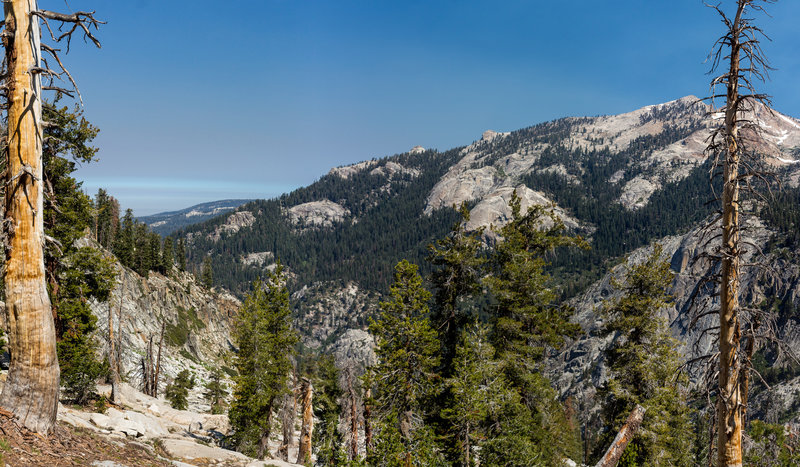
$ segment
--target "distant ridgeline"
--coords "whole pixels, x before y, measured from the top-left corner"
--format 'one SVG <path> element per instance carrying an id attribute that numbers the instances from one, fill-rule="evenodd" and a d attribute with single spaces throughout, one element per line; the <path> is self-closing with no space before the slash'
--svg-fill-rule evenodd
<path id="1" fill-rule="evenodd" d="M 395 263 L 404 258 L 420 265 L 423 275 L 429 272 L 427 245 L 446 235 L 459 217 L 453 209 L 434 209 L 429 216 L 423 212 L 432 189 L 468 153 L 482 154 L 464 171 L 490 166 L 513 187 L 522 184 L 543 194 L 583 225 L 581 233 L 591 242 L 591 251 L 564 250 L 552 258 L 551 272 L 560 283 L 564 297 L 573 295 L 596 279 L 627 253 L 659 237 L 688 231 L 713 210 L 708 163 L 684 164 L 685 176 L 672 178 L 668 173 L 646 174 L 659 185 L 641 207 L 624 207 L 619 201 L 624 185 L 648 169 L 645 162 L 653 153 L 681 141 L 704 127 L 702 112 L 689 111 L 689 104 L 678 102 L 670 107 L 656 106 L 636 119 L 635 125 L 659 124 L 660 132 L 635 137 L 621 147 L 606 140 L 583 135 L 583 144 L 576 144 L 576 135 L 599 118 L 566 118 L 534 126 L 444 152 L 418 150 L 333 170 L 313 184 L 276 199 L 250 202 L 236 210 L 252 220 L 234 228 L 227 228 L 228 214 L 179 230 L 174 236 L 187 238 L 188 267 L 197 271 L 207 256 L 213 264 L 214 282 L 242 295 L 277 257 L 286 265 L 298 288 L 316 281 L 356 282 L 366 290 L 387 291 Z M 293 208 L 320 200 L 339 205 L 336 219 L 311 220 L 293 215 Z M 513 154 L 527 154 L 534 148 L 542 148 L 532 165 L 522 173 L 507 175 L 502 167 L 504 158 Z"/>
<path id="2" fill-rule="evenodd" d="M 238 207 L 253 200 L 249 199 L 229 199 L 199 204 L 182 210 L 160 213 L 148 216 L 139 217 L 138 221 L 142 222 L 148 225 L 152 231 L 162 236 L 166 236 L 183 227 L 201 222 L 233 210 Z"/>

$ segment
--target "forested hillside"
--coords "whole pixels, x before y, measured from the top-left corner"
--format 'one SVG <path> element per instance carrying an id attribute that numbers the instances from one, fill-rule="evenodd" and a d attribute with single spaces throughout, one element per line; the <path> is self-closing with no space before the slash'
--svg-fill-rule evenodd
<path id="1" fill-rule="evenodd" d="M 281 260 L 295 276 L 298 286 L 319 281 L 354 281 L 367 290 L 385 291 L 391 276 L 391 266 L 403 258 L 423 265 L 429 243 L 445 234 L 458 216 L 449 207 L 466 200 L 472 207 L 491 196 L 492 188 L 523 185 L 544 195 L 581 224 L 576 230 L 590 240 L 592 249 L 557 255 L 553 264 L 554 274 L 562 280 L 565 296 L 572 296 L 595 279 L 628 252 L 662 236 L 686 231 L 712 211 L 709 167 L 690 139 L 709 124 L 703 116 L 704 106 L 691 97 L 617 117 L 567 118 L 504 134 L 493 133 L 468 146 L 447 151 L 416 151 L 333 170 L 311 185 L 275 199 L 250 203 L 238 209 L 253 214 L 254 222 L 234 231 L 223 228 L 229 217 L 223 215 L 175 234 L 190 239 L 189 262 L 198 272 L 206 257 L 211 260 L 215 283 L 242 294 L 250 282 L 263 274 L 264 264 L 245 260 L 248 255 L 262 253 Z M 288 213 L 291 207 L 322 200 L 332 201 L 348 211 L 344 217 L 327 225 L 302 225 Z M 435 188 L 449 177 L 460 177 L 454 193 L 466 187 L 470 195 L 431 206 Z M 643 177 L 653 180 L 650 191 L 636 195 L 646 200 L 633 205 L 620 199 Z M 601 127 L 614 118 L 624 120 L 609 130 Z M 676 145 L 686 149 L 662 161 Z M 405 170 L 380 170 L 396 163 Z M 502 218 L 487 219 L 500 226 Z"/>

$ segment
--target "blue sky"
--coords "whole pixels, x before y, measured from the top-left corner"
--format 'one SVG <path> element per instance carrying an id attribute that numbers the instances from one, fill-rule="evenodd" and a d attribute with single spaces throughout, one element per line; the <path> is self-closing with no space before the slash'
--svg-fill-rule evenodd
<path id="1" fill-rule="evenodd" d="M 406 151 L 417 144 L 442 150 L 472 142 L 487 128 L 505 132 L 563 116 L 611 114 L 708 91 L 708 52 L 722 28 L 715 12 L 698 0 L 425 1 L 175 0 L 40 0 L 40 7 L 55 10 L 97 10 L 97 16 L 109 22 L 101 30 L 102 50 L 76 40 L 67 61 L 82 90 L 87 118 L 101 129 L 99 161 L 82 167 L 77 174 L 89 193 L 103 186 L 139 215 L 182 208 L 201 202 L 227 198 L 270 197 L 313 182 L 332 167 Z M 772 17 L 762 17 L 760 23 L 773 40 L 764 47 L 775 69 L 764 89 L 774 96 L 776 110 L 800 117 L 799 1 L 784 0 L 768 7 Z"/>

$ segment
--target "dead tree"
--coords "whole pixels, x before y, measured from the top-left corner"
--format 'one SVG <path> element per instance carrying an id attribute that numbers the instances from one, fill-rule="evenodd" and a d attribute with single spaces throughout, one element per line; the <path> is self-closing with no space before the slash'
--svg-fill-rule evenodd
<path id="1" fill-rule="evenodd" d="M 162 321 L 161 335 L 158 346 L 157 354 L 154 354 L 153 345 L 153 340 L 154 336 L 150 336 L 146 353 L 141 361 L 142 369 L 142 391 L 146 394 L 152 397 L 158 397 L 158 389 L 161 366 L 161 356 L 163 345 L 163 341 L 165 329 L 165 322 Z"/>
<path id="2" fill-rule="evenodd" d="M 311 465 L 311 453 L 313 430 L 313 386 L 310 380 L 303 378 L 301 391 L 302 401 L 302 425 L 298 453 L 296 464 Z"/>
<path id="3" fill-rule="evenodd" d="M 288 461 L 289 455 L 288 453 L 289 449 L 294 442 L 293 438 L 295 419 L 297 411 L 297 375 L 296 368 L 294 368 L 289 378 L 287 378 L 288 388 L 288 392 L 282 397 L 281 410 L 282 435 L 283 441 L 278 451 L 278 455 L 283 461 Z"/>
<path id="4" fill-rule="evenodd" d="M 749 16 L 754 11 L 763 11 L 763 4 L 773 0 L 737 0 L 736 14 L 732 18 L 725 14 L 719 6 L 714 6 L 726 27 L 726 33 L 715 43 L 712 71 L 723 65 L 727 70 L 711 81 L 712 115 L 715 115 L 714 100 L 725 97 L 725 106 L 720 111 L 723 120 L 720 126 L 712 132 L 707 150 L 714 158 L 714 167 L 722 169 L 721 215 L 718 220 L 721 233 L 711 236 L 722 241 L 711 256 L 720 264 L 718 280 L 720 299 L 718 337 L 719 353 L 717 403 L 717 457 L 719 466 L 742 466 L 742 433 L 750 372 L 750 362 L 758 329 L 758 320 L 749 319 L 751 325 L 742 331 L 743 309 L 739 301 L 743 253 L 741 207 L 743 188 L 754 194 L 753 184 L 766 179 L 760 167 L 760 160 L 750 146 L 759 137 L 759 126 L 753 115 L 759 105 L 769 109 L 769 98 L 755 90 L 755 83 L 764 81 L 770 68 L 760 46 L 760 40 L 764 35 Z M 717 88 L 724 88 L 724 94 L 717 92 Z M 743 338 L 748 344 L 742 349 Z"/>
<path id="5" fill-rule="evenodd" d="M 100 24 L 90 12 L 64 15 L 38 9 L 37 0 L 4 0 L 4 19 L 0 36 L 6 55 L 0 75 L 4 78 L 0 92 L 7 115 L 7 133 L 4 143 L 6 159 L 4 193 L 4 223 L 6 310 L 8 317 L 8 345 L 10 356 L 9 374 L 0 399 L 0 406 L 15 415 L 21 424 L 33 431 L 48 434 L 56 422 L 60 376 L 56 352 L 56 336 L 50 298 L 47 291 L 43 249 L 45 240 L 43 221 L 43 178 L 42 155 L 43 139 L 42 90 L 54 89 L 53 80 L 67 76 L 74 89 L 74 83 L 58 55 L 59 50 L 41 43 L 40 19 L 50 31 L 49 20 L 72 27 L 57 37 L 51 34 L 55 42 L 70 41 L 74 32 L 79 31 L 99 46 L 89 29 Z M 42 55 L 44 51 L 59 65 L 59 71 L 51 70 Z M 42 87 L 42 75 L 49 79 L 48 86 Z M 70 90 L 58 88 L 66 94 L 70 94 Z"/>
<path id="6" fill-rule="evenodd" d="M 641 425 L 646 411 L 642 406 L 637 404 L 631 413 L 604 455 L 595 467 L 612 467 L 616 466 L 621 458 L 624 451 L 627 446 L 633 438 Z"/>

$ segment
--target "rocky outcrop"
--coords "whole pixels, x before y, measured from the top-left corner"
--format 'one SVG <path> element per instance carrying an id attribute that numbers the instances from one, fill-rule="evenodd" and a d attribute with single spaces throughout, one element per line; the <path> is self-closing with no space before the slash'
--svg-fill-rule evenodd
<path id="1" fill-rule="evenodd" d="M 330 227 L 337 223 L 342 221 L 350 215 L 350 211 L 342 206 L 329 200 L 321 200 L 301 204 L 293 207 L 288 210 L 288 215 L 291 222 L 302 227 Z"/>
<path id="2" fill-rule="evenodd" d="M 226 234 L 230 235 L 239 231 L 243 228 L 251 226 L 255 223 L 255 217 L 251 211 L 239 211 L 230 215 L 226 220 L 226 222 L 216 227 L 214 231 L 208 234 L 208 238 L 214 241 L 219 241 L 222 235 Z"/>
<path id="3" fill-rule="evenodd" d="M 375 168 L 369 173 L 372 175 L 378 175 L 385 176 L 391 179 L 396 175 L 407 175 L 413 178 L 418 177 L 421 172 L 417 169 L 409 168 L 402 166 L 402 165 L 392 161 L 388 161 L 383 165 Z"/>
<path id="4" fill-rule="evenodd" d="M 377 297 L 372 294 L 362 290 L 354 282 L 341 286 L 333 283 L 321 282 L 304 287 L 293 294 L 291 298 L 295 312 L 295 326 L 301 333 L 303 344 L 308 347 L 317 349 L 326 346 L 334 341 L 338 335 L 348 330 L 357 330 L 365 328 L 367 324 L 367 319 L 377 307 Z"/>
<path id="5" fill-rule="evenodd" d="M 346 166 L 334 168 L 329 171 L 329 175 L 337 176 L 343 179 L 349 179 L 353 175 L 357 173 L 365 170 L 372 167 L 378 163 L 374 160 L 370 160 Z"/>
<path id="6" fill-rule="evenodd" d="M 530 189 L 523 185 L 516 187 L 502 187 L 484 197 L 470 212 L 470 219 L 466 226 L 467 230 L 475 230 L 480 227 L 487 227 L 486 234 L 493 235 L 492 230 L 487 228 L 491 225 L 498 229 L 508 223 L 511 219 L 512 215 L 509 205 L 513 191 L 520 197 L 520 207 L 523 214 L 531 207 L 535 205 L 547 207 L 554 206 L 554 213 L 561 218 L 567 227 L 573 230 L 579 228 L 579 223 L 551 201 L 542 193 Z M 545 228 L 552 226 L 551 218 L 546 218 L 541 226 Z"/>
<path id="7" fill-rule="evenodd" d="M 682 343 L 680 350 L 687 359 L 714 353 L 714 341 L 703 330 L 714 325 L 718 318 L 713 314 L 692 322 L 701 312 L 715 309 L 719 299 L 709 291 L 699 289 L 701 279 L 708 272 L 708 263 L 692 260 L 710 247 L 703 247 L 704 241 L 702 230 L 698 228 L 682 236 L 670 236 L 660 240 L 665 255 L 669 256 L 675 277 L 668 292 L 676 298 L 673 304 L 656 312 L 668 324 L 672 335 Z M 605 301 L 620 294 L 612 285 L 613 281 L 622 279 L 626 268 L 625 264 L 620 264 L 573 301 L 576 312 L 573 319 L 583 328 L 583 336 L 569 343 L 549 360 L 549 376 L 563 396 L 574 395 L 582 398 L 589 397 L 607 379 L 603 351 L 613 341 L 613 336 L 603 336 L 600 331 L 604 322 L 598 311 Z M 746 268 L 741 278 L 743 304 L 759 304 L 767 297 L 781 297 L 800 308 L 800 258 L 780 258 L 785 253 L 773 253 L 762 260 L 779 274 L 770 282 L 761 281 L 755 268 Z M 786 411 L 800 403 L 794 392 L 800 385 L 800 378 L 778 386 L 778 390 L 754 397 L 752 405 L 757 412 L 761 406 L 772 404 L 774 409 L 781 407 Z M 785 316 L 779 319 L 786 322 L 776 330 L 787 348 L 800 349 L 800 318 L 794 317 L 787 320 Z M 771 234 L 757 218 L 749 218 L 745 232 L 745 241 L 758 245 L 764 245 Z M 630 263 L 640 263 L 651 253 L 651 247 L 643 247 L 629 254 Z M 748 248 L 742 263 L 750 263 L 756 255 L 754 248 Z M 699 290 L 697 297 L 692 302 L 692 296 Z M 697 370 L 689 374 L 696 378 Z"/>
<path id="8" fill-rule="evenodd" d="M 200 411 L 208 410 L 209 406 L 202 396 L 204 382 L 208 380 L 210 368 L 230 366 L 233 345 L 230 339 L 231 321 L 239 309 L 240 301 L 227 293 L 214 293 L 198 285 L 191 274 L 180 272 L 173 268 L 170 278 L 152 271 L 146 279 L 116 263 L 117 278 L 110 300 L 104 303 L 90 302 L 91 309 L 97 318 L 97 338 L 102 356 L 108 356 L 109 308 L 111 312 L 115 335 L 119 340 L 120 369 L 122 378 L 136 387 L 142 388 L 142 360 L 152 339 L 154 352 L 158 350 L 163 323 L 164 339 L 160 385 L 160 393 L 184 369 L 189 370 L 200 383 L 189 395 L 190 408 Z"/>

